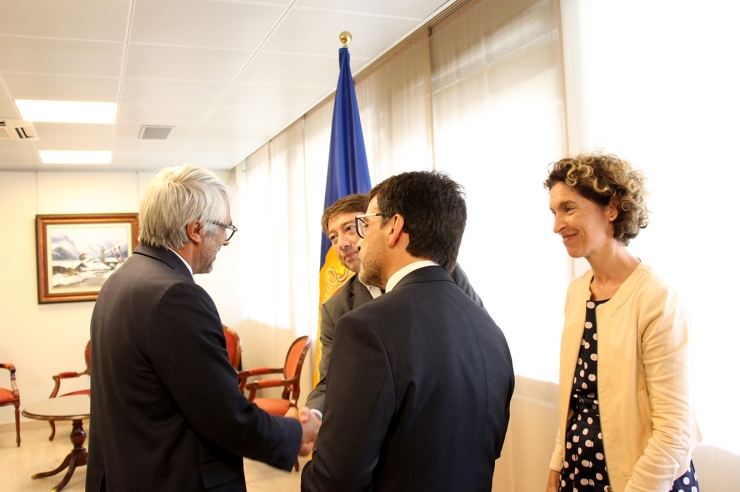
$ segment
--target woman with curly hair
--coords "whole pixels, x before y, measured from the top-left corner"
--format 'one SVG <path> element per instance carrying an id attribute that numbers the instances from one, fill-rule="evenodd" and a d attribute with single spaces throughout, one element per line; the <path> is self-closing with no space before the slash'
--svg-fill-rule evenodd
<path id="1" fill-rule="evenodd" d="M 699 488 L 691 457 L 692 450 L 701 438 L 693 413 L 690 391 L 689 323 L 675 291 L 665 284 L 651 269 L 628 251 L 627 246 L 648 223 L 643 174 L 617 156 L 594 153 L 560 160 L 554 164 L 544 185 L 550 192 L 550 208 L 554 215 L 554 232 L 560 235 L 569 256 L 586 258 L 591 269 L 570 283 L 565 306 L 565 321 L 561 344 L 558 432 L 546 491 L 668 492 L 673 491 L 697 492 Z"/>

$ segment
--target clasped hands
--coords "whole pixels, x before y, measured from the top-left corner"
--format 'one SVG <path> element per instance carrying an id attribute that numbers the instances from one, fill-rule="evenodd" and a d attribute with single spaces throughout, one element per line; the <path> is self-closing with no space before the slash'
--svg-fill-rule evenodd
<path id="1" fill-rule="evenodd" d="M 313 452 L 318 432 L 322 422 L 322 421 L 315 412 L 311 412 L 309 408 L 304 407 L 299 410 L 291 408 L 285 416 L 295 418 L 301 422 L 303 432 L 301 445 L 299 453 L 300 456 L 308 456 Z"/>

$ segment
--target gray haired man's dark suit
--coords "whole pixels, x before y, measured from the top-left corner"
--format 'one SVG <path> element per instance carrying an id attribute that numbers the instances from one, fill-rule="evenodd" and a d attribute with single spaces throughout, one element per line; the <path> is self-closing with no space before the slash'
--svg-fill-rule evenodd
<path id="1" fill-rule="evenodd" d="M 196 284 L 185 263 L 171 250 L 141 244 L 134 253 L 103 285 L 94 309 L 91 322 L 91 408 L 89 458 L 86 482 L 86 492 L 110 491 L 135 492 L 199 491 L 242 492 L 246 490 L 242 456 L 289 471 L 296 459 L 303 436 L 298 420 L 270 416 L 251 403 L 239 392 L 236 372 L 229 363 L 222 326 L 215 304 L 205 290 Z"/>
<path id="2" fill-rule="evenodd" d="M 354 275 L 345 285 L 328 300 L 324 304 L 321 309 L 321 323 L 320 327 L 321 357 L 319 364 L 320 380 L 316 387 L 308 396 L 306 406 L 313 409 L 323 412 L 326 387 L 326 376 L 332 351 L 332 343 L 336 325 L 340 317 L 358 307 L 373 299 L 367 287 L 359 281 L 358 275 Z M 485 309 L 482 301 L 471 285 L 464 271 L 458 264 L 451 274 L 452 279 L 463 292 L 482 308 Z"/>

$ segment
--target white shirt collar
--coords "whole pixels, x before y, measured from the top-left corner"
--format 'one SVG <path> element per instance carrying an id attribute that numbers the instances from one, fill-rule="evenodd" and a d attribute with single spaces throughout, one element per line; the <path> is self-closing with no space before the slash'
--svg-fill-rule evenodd
<path id="1" fill-rule="evenodd" d="M 431 266 L 438 266 L 438 264 L 431 260 L 421 260 L 409 264 L 400 269 L 393 274 L 387 282 L 385 291 L 386 293 L 391 292 L 393 288 L 397 285 L 400 280 L 410 273 L 421 268 Z"/>
<path id="2" fill-rule="evenodd" d="M 185 264 L 189 271 L 191 275 L 192 277 L 193 275 L 193 271 L 191 265 L 181 256 L 173 249 L 168 247 L 169 250 L 171 251 Z"/>
<path id="3" fill-rule="evenodd" d="M 373 299 L 374 299 L 382 295 L 382 292 L 380 288 L 376 286 L 368 285 L 363 282 L 362 281 L 359 276 L 359 273 L 355 274 L 358 275 L 358 279 L 357 279 L 361 284 L 367 288 L 371 295 Z"/>

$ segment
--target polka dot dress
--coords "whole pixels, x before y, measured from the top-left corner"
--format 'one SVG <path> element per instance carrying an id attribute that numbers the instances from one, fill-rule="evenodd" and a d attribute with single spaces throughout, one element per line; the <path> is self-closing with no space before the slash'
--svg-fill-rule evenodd
<path id="1" fill-rule="evenodd" d="M 574 413 L 566 433 L 565 459 L 560 474 L 560 492 L 611 492 L 600 425 L 598 394 L 597 369 L 598 360 L 597 351 L 598 336 L 596 322 L 596 306 L 608 301 L 587 301 L 585 326 L 574 377 L 573 389 L 570 406 Z M 699 492 L 695 469 L 692 462 L 690 469 L 675 481 L 672 488 L 668 492 Z"/>
<path id="2" fill-rule="evenodd" d="M 560 492 L 590 491 L 609 492 L 609 481 L 600 426 L 598 403 L 597 370 L 597 353 L 596 306 L 608 301 L 588 301 L 585 326 L 574 377 L 573 390 L 570 404 L 573 414 L 566 436 L 565 460 L 561 471 Z"/>

